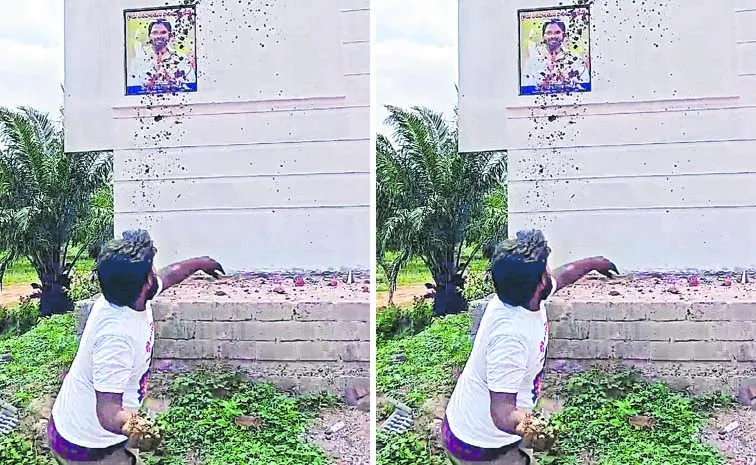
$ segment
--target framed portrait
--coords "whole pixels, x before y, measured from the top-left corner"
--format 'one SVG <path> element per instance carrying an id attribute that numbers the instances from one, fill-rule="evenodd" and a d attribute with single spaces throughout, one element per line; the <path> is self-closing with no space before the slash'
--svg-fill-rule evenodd
<path id="1" fill-rule="evenodd" d="M 590 29 L 590 10 L 588 5 L 518 10 L 519 38 L 519 95 L 530 95 L 587 92 L 591 92 Z"/>
<path id="2" fill-rule="evenodd" d="M 197 91 L 196 10 L 194 5 L 163 7 L 124 11 L 125 77 L 125 95 L 168 94 Z"/>

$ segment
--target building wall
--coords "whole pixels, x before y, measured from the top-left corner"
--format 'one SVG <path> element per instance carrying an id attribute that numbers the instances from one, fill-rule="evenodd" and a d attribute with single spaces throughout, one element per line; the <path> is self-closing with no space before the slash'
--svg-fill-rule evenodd
<path id="1" fill-rule="evenodd" d="M 601 253 L 615 260 L 622 271 L 733 268 L 756 265 L 756 248 L 747 246 L 756 224 L 756 164 L 752 156 L 756 148 L 756 27 L 756 4 L 755 0 L 635 2 L 593 2 L 591 32 L 593 92 L 551 98 L 518 96 L 518 45 L 517 8 L 556 6 L 554 2 L 531 0 L 523 2 L 484 0 L 460 1 L 460 147 L 462 151 L 509 150 L 510 231 L 532 227 L 543 228 L 552 244 L 554 264 Z"/>
<path id="2" fill-rule="evenodd" d="M 664 381 L 679 389 L 689 389 L 697 393 L 722 391 L 735 394 L 743 384 L 756 379 L 756 351 L 754 341 L 756 326 L 756 302 L 586 302 L 556 300 L 545 303 L 551 325 L 548 355 L 548 370 L 553 373 L 570 373 L 598 365 L 620 363 L 633 368 L 651 379 Z M 487 300 L 473 304 L 472 336 L 475 337 Z"/>
<path id="3" fill-rule="evenodd" d="M 252 378 L 271 382 L 284 389 L 295 389 L 303 393 L 327 391 L 340 396 L 346 387 L 354 385 L 369 386 L 370 354 L 370 302 L 249 302 L 219 302 L 185 299 L 159 299 L 152 304 L 156 325 L 156 337 L 153 370 L 173 372 L 221 362 L 245 370 Z M 92 301 L 78 303 L 79 335 L 83 331 Z"/>
<path id="4" fill-rule="evenodd" d="M 162 6 L 159 2 L 77 0 L 66 2 L 66 149 L 71 152 L 112 149 L 115 157 L 115 231 L 137 227 L 148 228 L 157 242 L 159 265 L 199 254 L 215 256 L 228 270 L 283 269 L 367 268 L 369 263 L 370 133 L 369 0 L 320 0 L 309 2 L 283 0 L 267 3 L 262 10 L 250 7 L 247 2 L 197 2 L 199 91 L 195 93 L 161 97 L 127 97 L 123 95 L 123 9 Z M 91 37 L 103 38 L 93 44 Z"/>

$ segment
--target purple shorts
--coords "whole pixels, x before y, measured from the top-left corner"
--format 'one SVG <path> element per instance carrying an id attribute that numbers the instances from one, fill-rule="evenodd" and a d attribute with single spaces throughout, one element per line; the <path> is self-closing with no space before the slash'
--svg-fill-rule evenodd
<path id="1" fill-rule="evenodd" d="M 78 462 L 95 461 L 100 460 L 108 456 L 121 449 L 124 449 L 128 441 L 105 448 L 89 448 L 78 446 L 64 439 L 58 432 L 56 428 L 52 416 L 48 423 L 47 431 L 50 447 L 52 450 L 64 460 Z"/>
<path id="2" fill-rule="evenodd" d="M 455 436 L 451 430 L 446 417 L 445 417 L 442 424 L 441 435 L 442 442 L 444 447 L 451 455 L 460 460 L 471 462 L 487 462 L 494 461 L 514 448 L 518 448 L 520 443 L 518 442 L 499 448 L 484 448 L 471 445 L 464 442 Z"/>

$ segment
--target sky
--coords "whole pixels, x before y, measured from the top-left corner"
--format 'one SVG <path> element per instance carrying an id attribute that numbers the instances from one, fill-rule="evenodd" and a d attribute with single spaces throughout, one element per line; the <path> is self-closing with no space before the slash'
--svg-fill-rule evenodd
<path id="1" fill-rule="evenodd" d="M 63 99 L 62 87 L 64 58 L 63 53 L 63 0 L 15 0 L 3 2 L 3 11 L 0 15 L 0 106 L 6 107 L 29 106 L 51 113 L 57 120 Z"/>
<path id="2" fill-rule="evenodd" d="M 378 110 L 373 114 L 378 124 L 385 119 L 384 105 L 388 104 L 405 107 L 422 105 L 451 115 L 456 99 L 455 85 L 457 78 L 457 0 L 372 0 L 372 8 L 376 24 L 373 70 Z M 62 105 L 62 91 L 64 63 L 63 50 L 63 0 L 24 0 L 20 1 L 7 1 L 0 16 L 0 106 L 11 107 L 26 105 L 57 115 L 58 108 Z"/>
<path id="3" fill-rule="evenodd" d="M 457 0 L 373 0 L 371 7 L 375 16 L 376 30 L 373 58 L 373 70 L 378 110 L 373 112 L 378 132 L 383 132 L 387 129 L 381 124 L 387 114 L 383 106 L 390 105 L 403 107 L 425 106 L 451 117 L 457 98 L 455 87 L 457 80 Z"/>

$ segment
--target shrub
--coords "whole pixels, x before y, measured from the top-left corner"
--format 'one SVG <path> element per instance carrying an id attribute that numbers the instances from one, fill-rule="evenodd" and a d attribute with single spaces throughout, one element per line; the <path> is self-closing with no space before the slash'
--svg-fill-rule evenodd
<path id="1" fill-rule="evenodd" d="M 427 399 L 440 395 L 447 395 L 451 393 L 456 382 L 456 374 L 465 364 L 472 348 L 470 333 L 470 318 L 468 314 L 435 318 L 432 325 L 416 335 L 396 340 L 390 340 L 378 347 L 376 365 L 378 391 L 403 402 L 413 408 L 421 406 Z M 404 360 L 397 363 L 395 358 L 400 354 Z"/>
<path id="2" fill-rule="evenodd" d="M 417 334 L 422 331 L 430 325 L 432 320 L 432 306 L 430 302 L 421 298 L 415 298 L 413 306 L 408 308 L 388 307 L 382 310 L 377 314 L 376 329 L 377 339 L 378 343 L 391 339 L 398 339 Z"/>
<path id="3" fill-rule="evenodd" d="M 41 318 L 36 326 L 19 336 L 0 340 L 0 353 L 11 355 L 11 361 L 0 365 L 0 397 L 11 400 L 16 407 L 25 407 L 34 399 L 48 393 L 54 393 L 61 383 L 60 374 L 69 367 L 74 358 L 78 344 L 75 332 L 75 315 L 69 314 Z"/>
<path id="4" fill-rule="evenodd" d="M 0 306 L 0 334 L 3 337 L 16 337 L 26 332 L 35 326 L 39 318 L 39 300 L 27 297 L 22 299 L 18 305 L 11 307 L 4 307 Z"/>
<path id="5" fill-rule="evenodd" d="M 72 301 L 75 302 L 89 299 L 101 293 L 99 282 L 94 271 L 88 272 L 78 272 L 74 274 L 69 295 Z"/>
<path id="6" fill-rule="evenodd" d="M 488 270 L 483 272 L 471 273 L 466 277 L 466 286 L 464 292 L 464 296 L 468 303 L 477 300 L 483 299 L 495 292 L 491 274 Z"/>
<path id="7" fill-rule="evenodd" d="M 680 465 L 720 465 L 724 463 L 723 458 L 715 448 L 700 441 L 696 436 L 707 423 L 708 415 L 697 409 L 703 405 L 714 407 L 723 401 L 723 397 L 708 397 L 698 401 L 674 392 L 665 384 L 643 382 L 637 374 L 621 369 L 609 370 L 596 367 L 588 371 L 574 376 L 567 382 L 564 391 L 566 401 L 564 410 L 551 417 L 558 436 L 557 446 L 538 462 L 546 465 L 578 465 L 581 457 L 593 463 L 612 465 L 619 464 L 653 465 L 657 464 Z M 656 424 L 651 427 L 636 427 L 629 422 L 630 417 L 643 416 L 651 418 Z"/>

